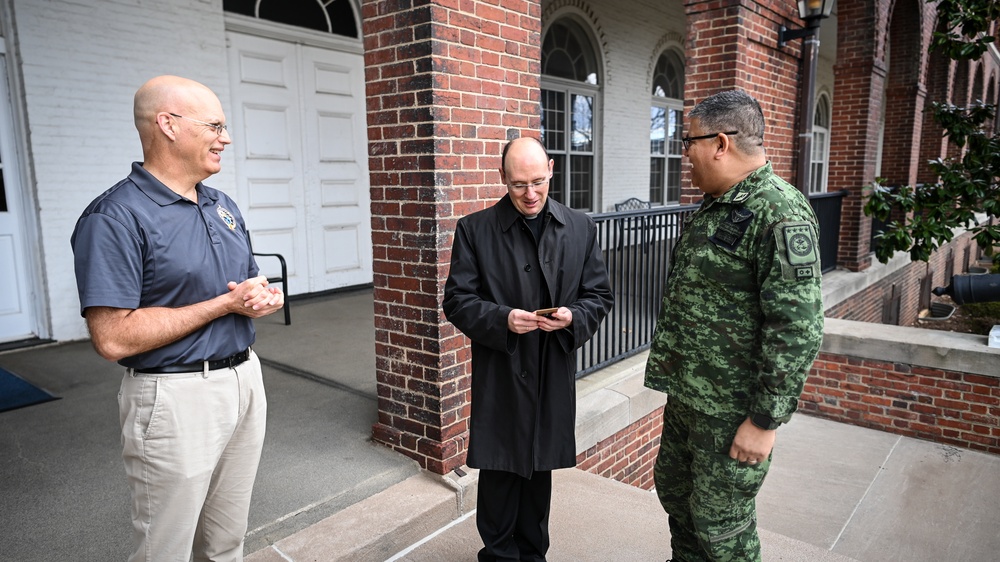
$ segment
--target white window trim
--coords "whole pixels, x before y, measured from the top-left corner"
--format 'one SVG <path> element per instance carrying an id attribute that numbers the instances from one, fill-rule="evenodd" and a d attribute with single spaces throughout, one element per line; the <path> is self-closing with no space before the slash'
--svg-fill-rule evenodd
<path id="1" fill-rule="evenodd" d="M 672 110 L 679 111 L 683 120 L 683 114 L 684 104 L 682 100 L 657 96 L 651 96 L 651 107 L 657 107 L 665 109 L 668 113 Z M 656 206 L 675 206 L 680 204 L 680 201 L 667 201 L 667 187 L 666 183 L 668 166 L 664 166 L 664 183 L 661 187 L 663 191 L 665 201 L 661 202 L 655 201 L 650 202 Z M 669 140 L 665 139 L 665 153 L 663 157 L 665 165 L 672 157 L 669 153 Z M 674 158 L 682 161 L 681 169 L 683 173 L 683 151 Z M 648 153 L 649 158 L 653 157 L 652 153 Z M 647 198 L 649 194 L 647 190 Z"/>
<path id="2" fill-rule="evenodd" d="M 603 155 L 601 138 L 603 133 L 603 115 L 600 85 L 593 85 L 561 78 L 542 75 L 540 81 L 540 89 L 564 92 L 567 96 L 567 104 L 569 104 L 572 94 L 579 94 L 593 97 L 594 101 L 593 116 L 593 145 L 591 153 L 593 157 L 593 181 L 591 197 L 592 207 L 587 213 L 597 213 L 602 209 L 603 199 L 601 164 L 601 159 Z M 568 145 L 559 154 L 569 154 Z M 571 125 L 571 116 L 567 115 L 567 125 Z M 567 131 L 566 142 L 570 142 L 569 131 Z M 560 170 L 568 175 L 569 170 Z M 567 110 L 571 113 L 572 109 L 567 105 Z M 565 202 L 569 207 L 569 201 Z"/>
<path id="3" fill-rule="evenodd" d="M 825 135 L 825 140 L 823 152 L 820 160 L 813 159 L 813 154 L 810 154 L 810 174 L 813 163 L 823 163 L 823 173 L 817 186 L 811 180 L 809 188 L 810 194 L 816 194 L 825 193 L 827 189 L 829 175 L 830 155 L 830 140 L 831 128 L 817 126 L 814 122 L 813 127 L 814 142 L 817 130 Z M 825 117 L 825 123 L 832 123 L 832 105 L 830 97 L 823 92 L 816 98 L 815 107 L 815 115 L 817 115 L 824 99 L 827 111 Z"/>

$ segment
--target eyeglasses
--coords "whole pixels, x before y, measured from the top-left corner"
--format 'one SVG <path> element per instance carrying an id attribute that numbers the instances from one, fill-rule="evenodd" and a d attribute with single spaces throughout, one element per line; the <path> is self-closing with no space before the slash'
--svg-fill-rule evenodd
<path id="1" fill-rule="evenodd" d="M 739 134 L 739 131 L 728 131 L 730 132 L 725 132 L 703 135 L 692 137 L 682 137 L 681 141 L 683 145 L 684 150 L 689 150 L 690 145 L 692 141 L 717 137 L 718 135 L 723 134 L 730 135 L 730 136 Z"/>
<path id="2" fill-rule="evenodd" d="M 549 178 L 543 178 L 545 179 L 540 179 L 527 183 L 508 183 L 508 186 L 513 189 L 526 189 L 530 186 L 536 188 L 540 187 L 546 183 L 551 179 Z"/>
<path id="3" fill-rule="evenodd" d="M 186 119 L 191 121 L 214 129 L 219 136 L 228 131 L 227 125 L 223 124 L 215 123 L 210 123 L 198 120 L 173 113 L 169 113 L 171 116 L 182 119 Z"/>

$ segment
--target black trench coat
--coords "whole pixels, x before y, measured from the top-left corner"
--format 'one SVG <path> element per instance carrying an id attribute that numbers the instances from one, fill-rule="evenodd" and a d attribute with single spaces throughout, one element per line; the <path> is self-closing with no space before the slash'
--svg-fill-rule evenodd
<path id="1" fill-rule="evenodd" d="M 459 220 L 454 237 L 450 273 L 444 290 L 443 309 L 447 319 L 472 340 L 472 394 L 469 449 L 466 461 L 469 467 L 510 472 L 529 478 L 534 471 L 575 466 L 575 390 L 576 350 L 591 338 L 614 303 L 610 283 L 597 238 L 596 224 L 586 214 L 571 210 L 550 198 L 540 219 L 545 221 L 539 244 L 507 195 L 495 205 Z M 570 327 L 551 334 L 538 329 L 520 336 L 507 329 L 508 314 L 515 308 L 531 311 L 543 308 L 567 306 L 574 316 Z"/>

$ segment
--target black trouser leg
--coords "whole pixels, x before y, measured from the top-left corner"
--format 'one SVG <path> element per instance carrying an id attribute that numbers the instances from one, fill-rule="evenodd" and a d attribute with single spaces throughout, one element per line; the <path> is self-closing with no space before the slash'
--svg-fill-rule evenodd
<path id="1" fill-rule="evenodd" d="M 477 527 L 484 544 L 478 555 L 479 562 L 508 561 L 543 561 L 549 546 L 548 522 L 551 492 L 551 471 L 535 472 L 529 480 L 515 474 L 501 471 L 480 470 L 477 506 Z"/>
<path id="2" fill-rule="evenodd" d="M 535 471 L 530 479 L 522 479 L 520 499 L 514 538 L 519 550 L 521 562 L 544 562 L 546 553 L 549 547 L 548 523 L 549 519 L 551 494 L 551 471 Z"/>

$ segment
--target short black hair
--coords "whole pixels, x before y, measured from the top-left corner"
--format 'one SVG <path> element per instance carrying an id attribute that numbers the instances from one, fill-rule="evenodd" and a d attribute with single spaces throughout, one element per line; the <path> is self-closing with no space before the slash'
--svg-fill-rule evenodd
<path id="1" fill-rule="evenodd" d="M 764 117 L 758 101 L 745 91 L 735 89 L 716 93 L 697 104 L 688 116 L 689 121 L 698 118 L 707 134 L 729 131 L 740 131 L 732 139 L 741 152 L 748 154 L 755 154 L 762 149 L 764 132 Z"/>

